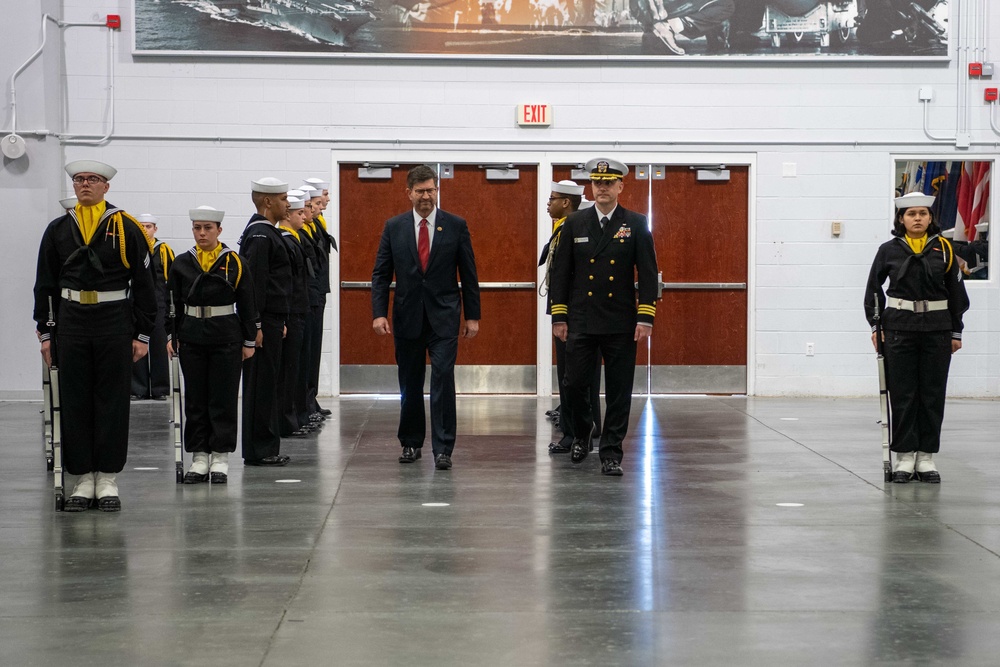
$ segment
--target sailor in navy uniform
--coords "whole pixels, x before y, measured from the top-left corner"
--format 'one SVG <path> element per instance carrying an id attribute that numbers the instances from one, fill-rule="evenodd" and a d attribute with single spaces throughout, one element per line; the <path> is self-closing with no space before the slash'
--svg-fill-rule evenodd
<path id="1" fill-rule="evenodd" d="M 166 340 L 167 295 L 166 280 L 175 254 L 168 244 L 156 238 L 158 218 L 148 213 L 143 213 L 136 217 L 153 245 L 151 256 L 151 266 L 157 302 L 157 314 L 150 342 L 149 354 L 134 364 L 132 380 L 132 399 L 137 400 L 149 399 L 166 400 L 170 391 L 169 364 L 166 348 Z"/>
<path id="2" fill-rule="evenodd" d="M 308 417 L 303 423 L 299 416 L 304 410 L 305 387 L 299 385 L 300 371 L 300 359 L 302 354 L 306 319 L 309 312 L 309 276 L 311 266 L 301 230 L 305 221 L 307 194 L 300 190 L 291 190 L 288 197 L 288 214 L 278 225 L 292 265 L 292 289 L 289 301 L 289 312 L 286 322 L 286 333 L 283 341 L 281 369 L 278 380 L 279 420 L 280 437 L 303 436 L 310 432 Z"/>
<path id="3" fill-rule="evenodd" d="M 592 429 L 590 391 L 593 369 L 599 354 L 603 356 L 605 368 L 606 414 L 599 450 L 603 475 L 622 476 L 623 445 L 629 421 L 637 344 L 651 335 L 657 291 L 657 270 L 654 246 L 646 217 L 623 208 L 618 201 L 628 169 L 623 163 L 607 158 L 597 158 L 587 162 L 596 206 L 570 215 L 565 222 L 551 272 L 551 308 L 554 336 L 566 342 L 567 376 L 574 437 L 570 460 L 581 463 L 589 452 L 588 435 Z M 638 301 L 634 284 L 638 280 Z"/>
<path id="4" fill-rule="evenodd" d="M 252 199 L 257 211 L 250 219 L 239 242 L 242 256 L 253 279 L 255 305 L 262 324 L 256 338 L 257 352 L 245 365 L 243 376 L 242 451 L 245 464 L 252 466 L 285 466 L 291 458 L 280 453 L 277 386 L 281 365 L 281 352 L 292 287 L 291 260 L 277 224 L 286 215 L 288 184 L 272 177 L 266 177 L 252 183 Z"/>
<path id="5" fill-rule="evenodd" d="M 875 331 L 875 317 L 880 313 L 883 333 L 886 379 L 891 411 L 891 451 L 896 452 L 892 481 L 905 484 L 915 477 L 923 482 L 940 483 L 940 476 L 932 457 L 939 451 L 950 359 L 962 346 L 963 315 L 970 305 L 952 245 L 942 236 L 931 211 L 935 198 L 918 192 L 895 198 L 894 238 L 879 247 L 870 272 L 864 299 L 866 316 L 872 328 L 872 341 L 878 350 Z M 887 278 L 890 282 L 884 294 L 882 288 Z"/>
<path id="6" fill-rule="evenodd" d="M 127 454 L 132 364 L 146 355 L 156 313 L 156 300 L 150 268 L 150 244 L 140 224 L 124 211 L 104 200 L 116 170 L 105 163 L 80 159 L 65 166 L 78 199 L 76 206 L 49 224 L 41 239 L 34 290 L 34 313 L 43 359 L 49 365 L 56 361 L 61 372 L 62 445 L 65 472 L 77 478 L 66 485 L 72 489 L 63 509 L 71 512 L 84 511 L 95 502 L 101 511 L 119 511 L 121 507 L 116 476 L 125 466 Z M 56 359 L 51 358 L 54 338 Z"/>
<path id="7" fill-rule="evenodd" d="M 309 361 L 310 372 L 307 381 L 307 408 L 315 419 L 321 419 L 333 414 L 330 410 L 319 405 L 317 399 L 322 350 L 323 325 L 327 296 L 331 291 L 330 280 L 331 253 L 339 250 L 334 237 L 329 233 L 323 212 L 329 204 L 329 183 L 316 177 L 305 179 L 304 184 L 313 187 L 316 191 L 310 192 L 313 217 L 306 224 L 318 248 L 315 268 L 318 294 L 313 305 L 311 300 L 310 316 L 307 320 Z"/>
<path id="8" fill-rule="evenodd" d="M 547 210 L 553 223 L 552 234 L 543 248 L 539 261 L 539 266 L 546 266 L 545 287 L 549 286 L 552 261 L 559 246 L 563 224 L 567 216 L 580 208 L 585 187 L 577 184 L 570 179 L 551 184 Z M 573 425 L 565 380 L 566 356 L 566 343 L 558 338 L 554 338 L 556 357 L 558 390 L 560 398 L 558 425 L 563 434 L 561 439 L 549 444 L 549 453 L 570 453 L 573 440 Z M 598 354 L 591 385 L 590 396 L 592 415 L 594 426 L 593 438 L 599 438 L 601 430 L 600 386 L 601 372 L 601 360 Z M 546 314 L 551 315 L 551 299 L 546 299 Z"/>
<path id="9" fill-rule="evenodd" d="M 196 245 L 175 260 L 170 269 L 168 283 L 177 318 L 166 347 L 168 354 L 179 353 L 185 388 L 185 450 L 193 454 L 193 462 L 183 480 L 186 485 L 210 480 L 214 484 L 228 483 L 228 455 L 236 450 L 237 440 L 239 386 L 243 363 L 254 355 L 259 322 L 254 301 L 253 280 L 242 257 L 218 240 L 225 212 L 207 206 L 189 210 Z"/>

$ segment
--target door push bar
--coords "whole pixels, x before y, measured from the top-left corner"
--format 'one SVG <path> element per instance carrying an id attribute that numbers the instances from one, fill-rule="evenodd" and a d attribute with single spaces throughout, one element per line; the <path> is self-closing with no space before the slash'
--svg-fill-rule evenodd
<path id="1" fill-rule="evenodd" d="M 658 279 L 657 299 L 661 299 L 664 290 L 678 291 L 687 290 L 747 290 L 747 283 L 723 283 L 719 282 L 715 283 L 707 282 L 676 282 L 666 283 L 662 281 L 662 272 L 658 272 Z M 638 283 L 636 283 L 636 289 L 638 289 Z"/>
<path id="2" fill-rule="evenodd" d="M 501 290 L 508 290 L 535 289 L 537 283 L 533 282 L 479 282 L 480 289 Z M 341 288 L 346 289 L 371 289 L 373 283 L 369 281 L 341 281 Z M 396 284 L 394 280 L 390 285 L 390 289 L 394 289 Z M 461 281 L 458 286 L 461 287 Z"/>

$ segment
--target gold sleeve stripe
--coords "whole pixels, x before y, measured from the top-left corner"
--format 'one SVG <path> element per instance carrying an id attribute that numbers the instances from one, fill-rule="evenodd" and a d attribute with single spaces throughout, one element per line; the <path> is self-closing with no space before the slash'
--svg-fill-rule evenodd
<path id="1" fill-rule="evenodd" d="M 555 315 L 560 314 L 568 314 L 568 306 L 560 304 L 553 304 L 550 310 L 551 314 Z"/>

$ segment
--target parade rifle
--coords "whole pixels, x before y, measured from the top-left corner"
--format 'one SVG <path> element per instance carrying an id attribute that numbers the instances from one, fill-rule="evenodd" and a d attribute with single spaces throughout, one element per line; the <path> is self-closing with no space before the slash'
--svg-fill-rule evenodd
<path id="1" fill-rule="evenodd" d="M 884 332 L 881 322 L 881 309 L 877 291 L 874 295 L 874 306 L 875 338 L 877 354 L 877 363 L 879 379 L 881 414 L 880 420 L 882 435 L 883 470 L 885 482 L 890 482 L 892 478 L 892 469 L 890 449 L 891 428 L 889 398 L 887 386 L 884 353 L 885 349 Z"/>
<path id="2" fill-rule="evenodd" d="M 52 464 L 55 510 L 61 512 L 64 508 L 65 500 L 61 445 L 61 411 L 59 373 L 56 350 L 56 341 L 53 299 L 50 295 L 48 301 L 49 309 L 47 325 L 49 335 L 50 351 L 49 382 L 50 402 L 52 418 Z"/>
<path id="3" fill-rule="evenodd" d="M 170 303 L 168 316 L 171 322 L 172 340 L 173 353 L 170 366 L 172 417 L 173 427 L 173 439 L 175 459 L 175 471 L 176 483 L 181 484 L 184 476 L 183 467 L 183 422 L 181 384 L 181 372 L 179 360 L 180 343 L 178 335 L 177 321 L 173 291 L 169 290 Z"/>

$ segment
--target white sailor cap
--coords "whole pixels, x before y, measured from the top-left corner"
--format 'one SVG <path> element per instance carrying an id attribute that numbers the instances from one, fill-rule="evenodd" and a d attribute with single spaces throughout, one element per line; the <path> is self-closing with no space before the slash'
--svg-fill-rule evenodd
<path id="1" fill-rule="evenodd" d="M 578 210 L 582 210 L 587 209 L 594 206 L 595 202 L 584 198 L 582 199 L 580 204 Z"/>
<path id="2" fill-rule="evenodd" d="M 192 222 L 200 221 L 201 222 L 212 222 L 221 223 L 224 217 L 225 212 L 212 207 L 203 205 L 189 211 L 189 216 Z"/>
<path id="3" fill-rule="evenodd" d="M 304 180 L 304 183 L 309 185 L 316 189 L 321 191 L 325 189 L 329 190 L 329 183 L 318 178 L 312 177 L 314 178 L 308 178 Z"/>
<path id="4" fill-rule="evenodd" d="M 105 163 L 93 160 L 77 160 L 66 164 L 65 169 L 66 173 L 72 178 L 81 173 L 93 173 L 98 175 L 110 181 L 116 174 L 117 170 L 113 167 Z"/>
<path id="5" fill-rule="evenodd" d="M 158 218 L 148 213 L 142 213 L 137 216 L 136 220 L 141 223 L 154 224 L 158 224 Z"/>
<path id="6" fill-rule="evenodd" d="M 265 194 L 278 194 L 288 192 L 288 184 L 274 177 L 264 177 L 252 182 L 252 191 Z"/>
<path id="7" fill-rule="evenodd" d="M 300 189 L 288 190 L 288 206 L 290 210 L 295 210 L 304 208 L 304 204 L 307 197 L 305 192 Z"/>
<path id="8" fill-rule="evenodd" d="M 75 208 L 79 200 L 75 197 L 68 197 L 59 200 L 60 205 L 62 208 L 67 210 Z"/>
<path id="9" fill-rule="evenodd" d="M 616 180 L 623 177 L 629 173 L 628 167 L 624 164 L 614 159 L 603 157 L 599 157 L 591 160 L 586 163 L 585 167 L 590 174 L 591 180 Z"/>
<path id="10" fill-rule="evenodd" d="M 936 197 L 932 195 L 926 195 L 920 192 L 911 192 L 894 199 L 896 209 L 900 210 L 912 207 L 925 207 L 930 208 L 934 203 Z"/>
<path id="11" fill-rule="evenodd" d="M 298 191 L 303 192 L 302 196 L 307 196 L 307 195 L 311 197 L 313 192 L 316 192 L 317 190 L 314 186 L 307 184 L 303 184 L 298 187 Z"/>
<path id="12" fill-rule="evenodd" d="M 576 184 L 573 180 L 563 180 L 561 181 L 551 183 L 550 191 L 554 193 L 582 196 L 585 190 L 585 186 Z"/>

